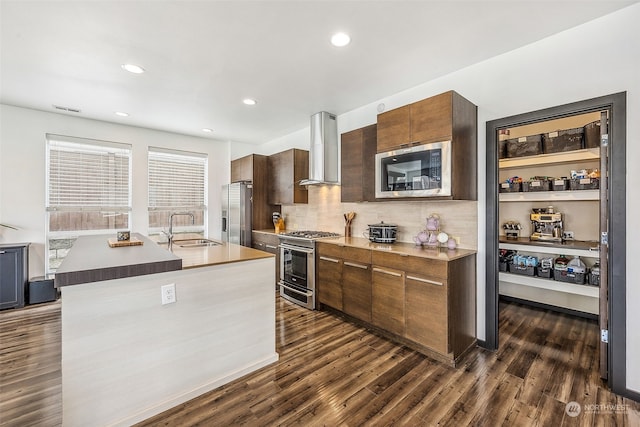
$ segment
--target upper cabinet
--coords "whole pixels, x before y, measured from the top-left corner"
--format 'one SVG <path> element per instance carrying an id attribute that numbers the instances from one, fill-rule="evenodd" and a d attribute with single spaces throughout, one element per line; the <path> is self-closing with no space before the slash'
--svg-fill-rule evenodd
<path id="1" fill-rule="evenodd" d="M 341 135 L 341 202 L 352 202 L 375 201 L 375 192 L 374 185 L 376 144 L 377 136 L 377 126 L 374 124 L 345 133 Z"/>
<path id="2" fill-rule="evenodd" d="M 301 180 L 308 179 L 309 171 L 309 152 L 305 150 L 295 149 L 291 149 L 270 156 L 268 157 L 269 185 L 269 204 L 278 205 L 288 205 L 296 203 L 308 203 L 308 193 L 305 187 L 300 185 Z"/>
<path id="3" fill-rule="evenodd" d="M 477 115 L 477 107 L 454 91 L 449 91 L 378 115 L 377 122 L 377 152 L 384 152 L 417 144 L 453 140 L 461 138 L 473 138 L 474 145 L 476 141 Z"/>
<path id="4" fill-rule="evenodd" d="M 440 142 L 450 141 L 451 152 L 450 163 L 450 169 L 442 169 L 442 174 L 435 178 L 451 184 L 451 194 L 440 197 L 456 200 L 477 200 L 477 107 L 456 92 L 450 91 L 377 115 L 377 154 L 395 150 L 394 156 L 400 155 L 398 151 L 418 145 Z M 433 164 L 416 164 L 415 177 L 430 176 L 429 167 L 433 168 Z M 399 184 L 385 181 L 376 185 L 386 185 Z M 407 200 L 420 196 L 413 196 L 407 192 Z M 404 196 L 400 194 L 392 196 L 396 200 Z M 390 177 L 382 177 L 378 179 L 390 181 Z M 403 172 L 394 167 L 393 172 Z M 379 170 L 382 165 L 374 164 Z M 406 180 L 406 175 L 399 178 Z M 406 185 L 406 181 L 398 185 Z M 382 200 L 380 194 L 377 200 Z"/>
<path id="5" fill-rule="evenodd" d="M 252 202 L 252 228 L 256 230 L 268 229 L 273 227 L 272 218 L 273 211 L 279 211 L 279 208 L 271 205 L 268 201 L 269 186 L 268 173 L 268 157 L 263 155 L 251 154 L 231 162 L 231 182 L 249 181 L 253 183 Z"/>
<path id="6" fill-rule="evenodd" d="M 266 156 L 250 155 L 231 161 L 231 182 L 253 181 L 254 173 L 254 158 L 259 157 L 256 163 L 260 163 L 263 160 L 265 164 L 265 170 L 266 168 Z"/>

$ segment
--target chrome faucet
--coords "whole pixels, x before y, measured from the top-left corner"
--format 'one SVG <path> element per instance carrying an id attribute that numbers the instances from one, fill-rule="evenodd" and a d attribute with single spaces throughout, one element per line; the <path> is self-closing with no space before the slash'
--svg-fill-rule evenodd
<path id="1" fill-rule="evenodd" d="M 167 233 L 163 231 L 167 236 L 168 240 L 168 248 L 171 252 L 172 249 L 173 237 L 173 220 L 174 216 L 183 215 L 187 215 L 191 217 L 191 223 L 194 224 L 195 222 L 195 217 L 193 213 L 187 212 L 177 212 L 175 213 L 171 213 L 170 216 L 169 225 L 169 229 L 168 233 Z"/>

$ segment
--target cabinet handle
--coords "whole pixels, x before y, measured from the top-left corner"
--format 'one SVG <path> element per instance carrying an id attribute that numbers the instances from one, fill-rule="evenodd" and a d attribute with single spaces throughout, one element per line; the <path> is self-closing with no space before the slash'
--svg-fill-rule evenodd
<path id="1" fill-rule="evenodd" d="M 413 276 L 407 275 L 407 279 L 413 280 L 421 282 L 435 285 L 439 286 L 443 286 L 443 283 L 426 279 Z"/>
<path id="2" fill-rule="evenodd" d="M 335 263 L 339 263 L 339 260 L 331 258 L 323 257 L 325 256 L 323 256 L 318 257 L 322 260 L 323 260 Z"/>
<path id="3" fill-rule="evenodd" d="M 275 246 L 267 244 L 266 247 L 267 248 L 273 249 L 277 249 L 277 246 Z"/>
<path id="4" fill-rule="evenodd" d="M 368 266 L 366 265 L 362 265 L 349 262 L 344 261 L 346 262 L 342 263 L 347 266 L 355 267 L 358 268 L 367 270 L 368 268 Z"/>
<path id="5" fill-rule="evenodd" d="M 5 251 L 0 251 L 0 254 L 4 254 L 7 252 Z"/>
<path id="6" fill-rule="evenodd" d="M 402 275 L 402 274 L 378 268 L 373 268 L 373 271 L 397 277 L 401 277 Z"/>

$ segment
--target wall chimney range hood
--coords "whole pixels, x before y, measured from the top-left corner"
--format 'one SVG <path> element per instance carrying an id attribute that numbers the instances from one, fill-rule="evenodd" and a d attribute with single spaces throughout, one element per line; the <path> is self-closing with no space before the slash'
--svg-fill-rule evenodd
<path id="1" fill-rule="evenodd" d="M 310 126 L 311 134 L 311 138 L 309 154 L 309 179 L 300 181 L 300 185 L 306 185 L 329 184 L 335 185 L 339 184 L 338 175 L 338 144 L 337 121 L 336 116 L 327 112 L 320 112 L 311 116 L 311 122 Z"/>

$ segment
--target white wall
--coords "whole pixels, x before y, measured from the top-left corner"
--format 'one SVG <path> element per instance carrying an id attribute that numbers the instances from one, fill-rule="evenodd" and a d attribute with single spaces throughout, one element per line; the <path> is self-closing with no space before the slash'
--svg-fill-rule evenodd
<path id="1" fill-rule="evenodd" d="M 149 146 L 171 148 L 208 154 L 208 172 L 209 176 L 208 201 L 209 205 L 208 224 L 209 236 L 220 238 L 220 197 L 221 185 L 229 182 L 229 166 L 230 162 L 229 143 L 116 124 L 4 105 L 0 105 L 0 153 L 0 216 L 1 222 L 19 227 L 20 231 L 0 230 L 0 243 L 30 242 L 30 277 L 44 274 L 46 253 L 45 248 L 46 216 L 45 207 L 45 134 L 49 133 L 132 144 L 133 184 L 131 222 L 132 231 L 147 234 L 148 219 L 147 208 L 147 151 Z"/>
<path id="2" fill-rule="evenodd" d="M 640 3 L 619 11 L 527 46 L 477 64 L 403 92 L 389 96 L 338 117 L 338 125 L 340 133 L 376 122 L 378 104 L 383 102 L 388 110 L 453 89 L 478 106 L 478 242 L 485 242 L 485 167 L 486 121 L 624 91 L 627 91 L 627 169 L 634 170 L 640 161 L 640 100 L 640 32 Z M 637 276 L 632 269 L 633 263 L 629 261 L 627 275 L 627 388 L 640 392 L 640 364 L 631 362 L 640 360 L 640 336 L 635 326 L 640 324 L 640 313 L 634 309 L 634 302 L 640 301 L 640 288 Z M 634 215 L 640 208 L 640 187 L 628 179 L 627 190 L 627 260 L 640 259 L 640 248 L 633 243 L 640 241 L 640 231 L 635 225 Z M 485 339 L 485 249 L 482 244 L 478 248 L 478 338 Z M 307 148 L 309 128 L 264 144 L 261 149 L 265 155 L 294 147 Z"/>

